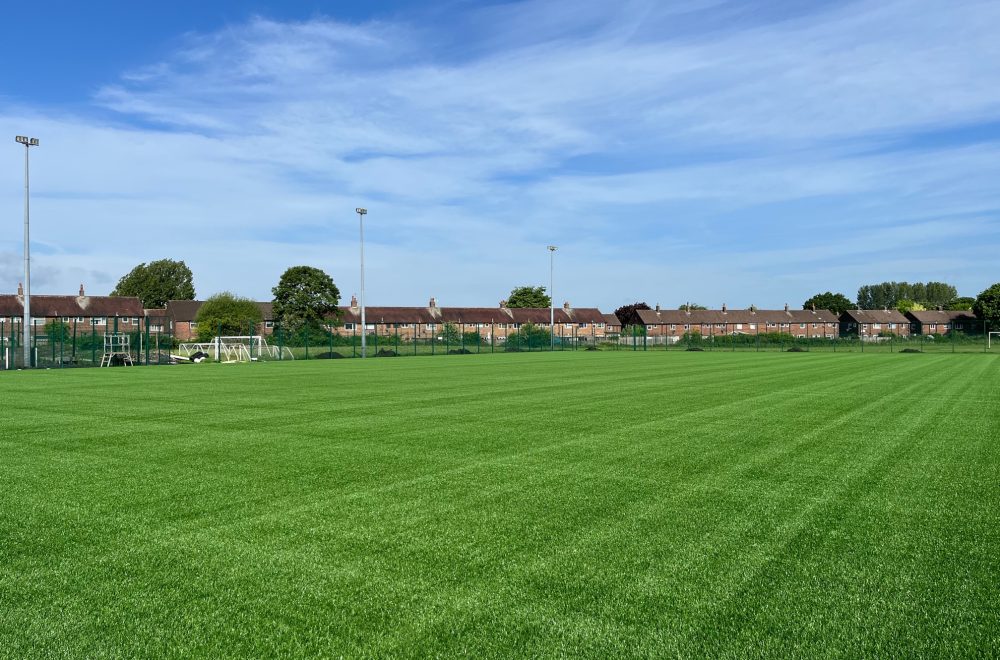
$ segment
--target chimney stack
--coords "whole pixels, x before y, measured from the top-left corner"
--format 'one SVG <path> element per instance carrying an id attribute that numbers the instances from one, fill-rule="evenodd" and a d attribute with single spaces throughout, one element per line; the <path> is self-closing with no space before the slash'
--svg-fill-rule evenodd
<path id="1" fill-rule="evenodd" d="M 438 306 L 437 305 L 435 297 L 431 297 L 429 303 L 429 308 L 435 308 Z"/>
<path id="2" fill-rule="evenodd" d="M 352 295 L 350 306 L 353 310 L 358 308 L 358 301 L 356 295 Z"/>
<path id="3" fill-rule="evenodd" d="M 24 294 L 23 283 L 19 282 L 17 292 L 17 296 L 23 298 Z"/>
<path id="4" fill-rule="evenodd" d="M 661 308 L 659 303 L 658 302 L 655 306 L 655 310 L 658 314 L 661 310 Z"/>
<path id="5" fill-rule="evenodd" d="M 84 286 L 81 282 L 79 289 L 79 297 L 85 297 L 85 291 Z"/>
<path id="6" fill-rule="evenodd" d="M 686 302 L 688 303 L 685 303 L 685 309 L 686 315 L 690 315 L 690 302 Z"/>
<path id="7" fill-rule="evenodd" d="M 722 311 L 725 315 L 727 312 L 727 307 L 726 303 L 723 303 L 722 306 Z"/>
<path id="8" fill-rule="evenodd" d="M 571 306 L 569 301 L 564 301 L 563 307 L 564 311 L 568 311 L 567 312 L 571 310 Z"/>
<path id="9" fill-rule="evenodd" d="M 507 307 L 507 301 L 505 300 L 500 300 L 499 306 L 502 310 L 503 309 Z"/>
<path id="10" fill-rule="evenodd" d="M 789 306 L 786 302 L 784 306 L 784 311 L 787 313 L 789 310 Z"/>

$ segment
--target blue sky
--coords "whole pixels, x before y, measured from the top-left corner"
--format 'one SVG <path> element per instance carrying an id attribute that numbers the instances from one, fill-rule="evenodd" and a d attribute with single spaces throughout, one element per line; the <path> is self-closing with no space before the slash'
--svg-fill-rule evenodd
<path id="1" fill-rule="evenodd" d="M 548 284 L 548 243 L 557 244 L 555 298 L 609 310 L 626 302 L 777 307 L 832 288 L 853 298 L 859 285 L 888 279 L 948 281 L 970 296 L 1000 279 L 1000 39 L 1000 5 L 994 2 L 902 0 L 803 3 L 694 0 L 684 2 L 555 0 L 494 3 L 452 2 L 223 3 L 19 3 L 4 10 L 11 28 L 1 43 L 0 124 L 11 139 L 0 172 L 0 290 L 13 291 L 21 277 L 22 157 L 14 134 L 38 136 L 43 145 L 32 151 L 33 290 L 38 293 L 74 292 L 82 281 L 90 293 L 105 293 L 136 263 L 170 256 L 191 265 L 199 297 L 225 289 L 266 300 L 285 267 L 306 263 L 329 271 L 347 298 L 358 289 L 357 206 L 365 205 L 368 302 L 418 306 L 434 295 L 443 305 L 494 305 L 518 284 Z"/>

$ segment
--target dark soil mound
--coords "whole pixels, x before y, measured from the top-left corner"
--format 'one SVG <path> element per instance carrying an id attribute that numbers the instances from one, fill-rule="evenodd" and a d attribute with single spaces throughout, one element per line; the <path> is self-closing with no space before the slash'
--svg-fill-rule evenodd
<path id="1" fill-rule="evenodd" d="M 687 347 L 686 351 L 701 352 L 705 351 L 704 350 L 704 349 L 700 347 L 692 347 Z"/>
<path id="2" fill-rule="evenodd" d="M 394 357 L 398 355 L 395 351 L 386 349 L 380 349 L 375 355 L 375 357 Z"/>
<path id="3" fill-rule="evenodd" d="M 594 346 L 589 346 L 584 350 L 591 351 L 596 351 L 600 350 L 598 347 Z"/>
<path id="4" fill-rule="evenodd" d="M 806 352 L 806 351 L 803 347 L 794 346 L 787 349 L 786 348 L 786 352 Z"/>
<path id="5" fill-rule="evenodd" d="M 899 351 L 901 353 L 922 353 L 922 350 L 914 348 L 906 348 Z"/>
<path id="6" fill-rule="evenodd" d="M 314 356 L 316 360 L 317 359 L 343 359 L 345 356 L 337 352 L 332 352 L 328 351 L 326 352 L 320 353 Z"/>
<path id="7" fill-rule="evenodd" d="M 448 351 L 448 354 L 469 354 L 473 353 L 470 350 L 466 349 L 462 348 L 464 349 L 452 349 Z"/>

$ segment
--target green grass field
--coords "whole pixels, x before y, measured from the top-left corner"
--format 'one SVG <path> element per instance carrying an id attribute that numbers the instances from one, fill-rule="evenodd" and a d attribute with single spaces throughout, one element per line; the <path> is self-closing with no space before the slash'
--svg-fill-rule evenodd
<path id="1" fill-rule="evenodd" d="M 1000 355 L 917 355 L 571 352 L 564 353 L 0 373 L 0 655 L 6 656 L 533 656 L 698 656 L 989 657 L 1000 653 Z"/>

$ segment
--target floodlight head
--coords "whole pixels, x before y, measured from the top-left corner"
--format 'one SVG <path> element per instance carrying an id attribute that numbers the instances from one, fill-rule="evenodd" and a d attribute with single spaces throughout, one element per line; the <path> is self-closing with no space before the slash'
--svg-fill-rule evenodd
<path id="1" fill-rule="evenodd" d="M 38 146 L 40 141 L 36 138 L 31 138 L 24 136 L 16 136 L 15 141 L 26 146 Z"/>
<path id="2" fill-rule="evenodd" d="M 359 207 L 355 209 L 357 214 L 363 215 L 367 214 L 367 209 Z"/>
<path id="3" fill-rule="evenodd" d="M 553 252 L 557 250 L 557 246 L 551 245 L 550 245 L 546 248 L 551 252 Z"/>

